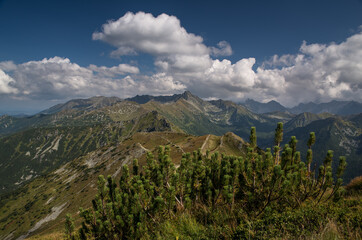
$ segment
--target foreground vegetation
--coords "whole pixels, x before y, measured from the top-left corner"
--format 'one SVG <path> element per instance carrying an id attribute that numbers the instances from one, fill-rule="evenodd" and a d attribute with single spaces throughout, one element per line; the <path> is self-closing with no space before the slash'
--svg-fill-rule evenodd
<path id="1" fill-rule="evenodd" d="M 275 145 L 272 152 L 269 148 L 265 152 L 258 149 L 255 128 L 251 129 L 249 148 L 246 157 L 238 157 L 207 153 L 203 155 L 200 150 L 184 155 L 179 166 L 175 166 L 170 158 L 170 150 L 168 146 L 159 148 L 157 158 L 149 152 L 146 165 L 141 167 L 135 158 L 131 171 L 127 165 L 123 166 L 121 178 L 118 186 L 110 175 L 106 180 L 101 174 L 98 180 L 98 193 L 92 203 L 93 209 L 80 209 L 80 215 L 83 220 L 80 226 L 75 226 L 71 215 L 66 217 L 66 238 L 73 239 L 255 239 L 336 238 L 357 239 L 361 237 L 362 217 L 361 200 L 354 198 L 341 200 L 343 194 L 341 177 L 346 166 L 345 157 L 339 157 L 339 166 L 333 177 L 332 170 L 333 151 L 329 151 L 317 173 L 313 169 L 313 155 L 312 146 L 315 141 L 315 133 L 310 134 L 306 161 L 301 161 L 296 138 L 292 137 L 289 143 L 282 147 L 280 146 L 283 136 L 283 125 L 279 123 L 275 132 Z"/>

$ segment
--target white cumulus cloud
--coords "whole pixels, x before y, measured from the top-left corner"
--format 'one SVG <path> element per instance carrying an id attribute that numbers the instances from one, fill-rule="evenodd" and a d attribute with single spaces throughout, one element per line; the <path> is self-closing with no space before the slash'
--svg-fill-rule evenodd
<path id="1" fill-rule="evenodd" d="M 318 101 L 329 101 L 334 99 L 345 100 L 353 100 L 362 101 L 362 33 L 358 33 L 348 38 L 343 42 L 339 44 L 334 43 L 326 44 L 308 44 L 304 41 L 300 48 L 300 52 L 292 57 L 290 55 L 278 57 L 280 59 L 288 59 L 293 64 L 277 69 L 266 69 L 260 68 L 256 70 L 259 78 L 263 77 L 264 87 L 268 87 L 267 82 L 280 82 L 273 87 L 269 85 L 269 92 L 274 91 L 275 98 L 287 105 L 292 105 L 299 102 Z"/>
<path id="2" fill-rule="evenodd" d="M 93 40 L 101 40 L 117 48 L 110 55 L 114 57 L 126 55 L 136 55 L 139 53 L 144 53 L 152 55 L 155 59 L 155 64 L 161 71 L 169 73 L 172 75 L 178 72 L 193 73 L 202 71 L 212 66 L 212 60 L 210 57 L 210 53 L 216 56 L 224 56 L 232 54 L 231 46 L 225 41 L 218 42 L 218 47 L 207 47 L 203 42 L 203 38 L 192 33 L 187 32 L 181 25 L 180 21 L 177 17 L 164 14 L 155 17 L 151 14 L 142 12 L 134 13 L 129 12 L 117 20 L 108 22 L 102 25 L 102 31 L 93 33 Z"/>
<path id="3" fill-rule="evenodd" d="M 167 94 L 171 91 L 178 91 L 185 90 L 186 86 L 163 73 L 160 73 L 149 76 L 139 74 L 139 69 L 134 66 L 126 64 L 121 64 L 112 67 L 98 66 L 92 64 L 87 67 L 83 67 L 71 62 L 69 58 L 54 57 L 52 58 L 45 58 L 39 61 L 31 61 L 20 64 L 16 64 L 12 63 L 11 67 L 3 67 L 10 66 L 8 62 L 0 62 L 0 67 L 7 71 L 10 75 L 0 69 L 0 96 L 5 94 L 17 99 L 29 99 L 38 100 L 42 99 L 49 100 L 57 100 L 82 97 L 88 97 L 96 95 L 130 97 L 139 94 Z"/>
<path id="4" fill-rule="evenodd" d="M 133 66 L 126 64 L 119 64 L 118 66 L 108 67 L 102 66 L 98 66 L 91 64 L 88 68 L 93 71 L 103 75 L 104 76 L 113 77 L 117 75 L 132 74 L 138 74 L 139 72 L 139 71 L 138 67 Z"/>
<path id="5" fill-rule="evenodd" d="M 211 54 L 217 57 L 218 56 L 228 56 L 232 55 L 232 49 L 229 43 L 225 41 L 222 41 L 217 44 L 217 47 L 212 47 L 210 48 Z"/>
<path id="6" fill-rule="evenodd" d="M 92 35 L 94 40 L 101 40 L 110 44 L 118 48 L 116 51 L 121 55 L 133 54 L 136 52 L 143 52 L 158 56 L 161 55 L 181 54 L 194 55 L 201 55 L 209 53 L 207 47 L 202 43 L 203 39 L 199 36 L 189 33 L 182 27 L 181 27 L 179 19 L 174 16 L 170 16 L 166 14 L 162 14 L 156 17 L 151 14 L 142 12 L 134 13 L 128 12 L 122 17 L 115 21 L 110 21 L 102 26 L 102 32 L 96 32 Z"/>
<path id="7" fill-rule="evenodd" d="M 235 62 L 225 59 L 215 59 L 211 57 L 231 56 L 233 50 L 228 42 L 222 41 L 215 47 L 206 46 L 201 37 L 186 31 L 177 17 L 164 14 L 157 16 L 143 12 L 133 13 L 129 12 L 117 20 L 105 23 L 100 31 L 93 34 L 93 39 L 105 42 L 115 47 L 112 57 L 131 55 L 135 58 L 142 57 L 142 54 L 150 54 L 154 59 L 155 71 L 148 75 L 141 72 L 138 67 L 123 63 L 111 67 L 91 65 L 84 67 L 72 62 L 67 58 L 56 57 L 16 64 L 10 61 L 0 62 L 0 96 L 8 95 L 19 98 L 36 99 L 65 99 L 98 95 L 128 97 L 140 94 L 171 94 L 189 90 L 201 97 L 209 99 L 220 98 L 241 101 L 247 97 L 262 101 L 276 100 L 287 106 L 292 106 L 302 102 L 340 100 L 353 100 L 362 101 L 362 32 L 352 35 L 343 42 L 324 44 L 303 42 L 298 52 L 280 56 L 276 55 L 255 67 L 256 58 L 243 58 Z"/>
<path id="8" fill-rule="evenodd" d="M 9 84 L 16 82 L 13 79 L 3 71 L 0 68 L 0 94 L 1 94 L 17 93 L 18 91 L 18 90 Z"/>

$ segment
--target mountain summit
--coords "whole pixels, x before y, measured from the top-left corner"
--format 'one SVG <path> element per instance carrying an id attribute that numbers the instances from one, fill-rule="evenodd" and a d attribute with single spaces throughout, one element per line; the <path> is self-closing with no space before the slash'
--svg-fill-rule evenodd
<path id="1" fill-rule="evenodd" d="M 257 113 L 265 113 L 278 111 L 283 112 L 287 111 L 287 108 L 286 108 L 279 103 L 273 100 L 268 102 L 269 103 L 262 103 L 251 99 L 247 99 L 242 105 L 243 105 L 249 109 L 251 111 Z"/>
<path id="2" fill-rule="evenodd" d="M 322 164 L 329 149 L 333 149 L 335 156 L 332 166 L 336 168 L 338 156 L 346 156 L 348 162 L 343 181 L 347 182 L 361 173 L 362 143 L 361 115 L 340 116 L 327 113 L 320 114 L 304 113 L 297 115 L 278 111 L 267 114 L 258 114 L 239 104 L 230 101 L 220 100 L 206 101 L 187 91 L 181 94 L 175 94 L 171 96 L 138 96 L 124 100 L 119 98 L 95 97 L 87 99 L 76 99 L 57 105 L 34 116 L 16 118 L 9 116 L 0 116 L 0 195 L 5 197 L 0 199 L 0 211 L 5 215 L 0 222 L 0 228 L 5 229 L 6 235 L 13 234 L 19 236 L 25 234 L 24 229 L 31 229 L 35 220 L 40 221 L 60 209 L 63 215 L 67 210 L 78 211 L 73 206 L 81 203 L 91 193 L 95 193 L 97 178 L 99 174 L 119 176 L 123 165 L 130 164 L 134 158 L 140 159 L 140 165 L 145 163 L 147 152 L 157 152 L 157 145 L 168 145 L 172 148 L 171 157 L 178 166 L 184 153 L 198 149 L 203 153 L 209 151 L 246 157 L 249 143 L 242 139 L 249 139 L 251 126 L 257 127 L 257 144 L 261 152 L 274 144 L 275 127 L 279 121 L 284 123 L 282 147 L 294 136 L 298 139 L 297 150 L 301 152 L 301 159 L 306 159 L 307 145 L 310 132 L 315 132 L 317 141 L 313 148 L 313 162 L 318 166 Z M 259 111 L 266 111 L 265 105 L 281 109 L 277 102 L 259 103 Z M 18 229 L 14 222 L 26 227 Z M 12 202 L 11 208 L 6 203 Z"/>
<path id="3" fill-rule="evenodd" d="M 186 100 L 193 98 L 196 99 L 194 98 L 200 99 L 200 98 L 194 95 L 189 91 L 185 91 L 184 93 L 180 94 L 176 94 L 169 96 L 161 96 L 141 95 L 137 95 L 134 97 L 128 98 L 125 100 L 136 102 L 140 104 L 144 104 L 150 101 L 155 101 L 163 103 L 170 102 L 175 102 L 180 99 L 182 98 Z"/>
<path id="4" fill-rule="evenodd" d="M 319 103 L 319 104 L 311 102 L 307 103 L 302 103 L 290 109 L 290 112 L 298 114 L 305 112 L 309 112 L 317 114 L 320 113 L 326 112 L 334 114 L 346 116 L 347 115 L 362 113 L 362 103 L 361 103 L 354 101 L 339 101 L 333 100 L 333 101 L 325 103 Z"/>
<path id="5" fill-rule="evenodd" d="M 77 99 L 71 100 L 63 104 L 59 104 L 52 107 L 41 112 L 39 113 L 42 114 L 51 114 L 59 112 L 65 110 L 69 110 L 73 109 L 80 110 L 92 110 L 112 105 L 118 102 L 122 101 L 123 100 L 117 97 L 110 97 L 96 96 L 86 99 Z"/>
<path id="6" fill-rule="evenodd" d="M 288 112 L 294 114 L 300 114 L 306 112 L 317 114 L 322 113 L 328 113 L 345 116 L 355 114 L 362 113 L 362 103 L 354 101 L 338 101 L 334 100 L 330 102 L 324 103 L 316 103 L 312 102 L 306 103 L 301 103 L 296 106 L 291 108 L 287 108 L 277 102 L 273 100 L 266 103 L 262 103 L 251 99 L 247 99 L 242 105 L 248 108 L 251 112 L 262 114 L 262 113 L 279 112 Z"/>
<path id="7" fill-rule="evenodd" d="M 75 99 L 48 109 L 34 116 L 17 118 L 9 116 L 0 117 L 0 166 L 2 166 L 0 173 L 0 192 L 15 189 L 38 175 L 45 174 L 57 167 L 75 158 L 108 144 L 115 144 L 123 141 L 138 132 L 157 132 L 161 131 L 180 132 L 199 136 L 210 134 L 221 136 L 228 132 L 232 132 L 244 139 L 249 139 L 251 126 L 256 127 L 258 134 L 258 145 L 262 148 L 269 146 L 273 143 L 275 127 L 279 121 L 284 123 L 285 143 L 289 141 L 288 137 L 295 136 L 300 140 L 300 148 L 305 148 L 305 139 L 310 131 L 314 131 L 319 141 L 318 148 L 315 155 L 317 164 L 321 162 L 329 149 L 333 149 L 341 155 L 346 155 L 349 161 L 346 171 L 346 181 L 357 175 L 355 169 L 360 169 L 360 161 L 362 157 L 360 116 L 339 116 L 331 114 L 323 114 L 303 113 L 296 115 L 280 112 L 273 112 L 269 114 L 259 114 L 250 110 L 242 105 L 230 101 L 220 100 L 206 101 L 188 91 L 170 96 L 137 96 L 124 100 L 114 97 L 95 97 L 87 99 Z M 263 104 L 249 99 L 249 108 L 253 103 L 262 112 L 267 111 L 267 106 L 271 106 L 273 110 L 285 110 L 283 106 L 274 101 Z"/>

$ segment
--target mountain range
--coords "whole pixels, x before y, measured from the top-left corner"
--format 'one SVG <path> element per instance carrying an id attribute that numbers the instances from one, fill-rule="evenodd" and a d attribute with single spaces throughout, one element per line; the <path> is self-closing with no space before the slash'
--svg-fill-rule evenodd
<path id="1" fill-rule="evenodd" d="M 311 102 L 307 103 L 301 103 L 295 107 L 289 108 L 285 107 L 279 103 L 273 100 L 266 103 L 262 103 L 251 99 L 247 99 L 244 103 L 240 103 L 251 111 L 259 114 L 272 112 L 277 111 L 284 112 L 288 112 L 294 114 L 300 114 L 306 112 L 317 114 L 322 113 L 328 113 L 345 116 L 354 114 L 358 114 L 362 112 L 362 103 L 354 101 L 338 101 L 334 100 L 330 102 L 324 103 L 315 103 Z"/>
<path id="2" fill-rule="evenodd" d="M 256 127 L 260 150 L 273 146 L 274 131 L 278 122 L 284 122 L 284 146 L 293 135 L 299 140 L 297 148 L 304 159 L 310 131 L 316 133 L 316 143 L 313 147 L 314 169 L 322 162 L 328 149 L 334 150 L 334 158 L 333 167 L 336 168 L 338 156 L 346 156 L 348 164 L 344 178 L 345 183 L 362 173 L 362 117 L 361 104 L 354 102 L 333 102 L 326 104 L 312 104 L 300 105 L 295 110 L 285 108 L 276 102 L 262 103 L 250 100 L 242 104 L 221 100 L 206 101 L 187 91 L 182 94 L 177 94 L 170 96 L 136 96 L 132 98 L 122 99 L 115 97 L 94 97 L 87 99 L 76 99 L 57 105 L 32 116 L 18 117 L 3 115 L 0 119 L 0 239 L 24 238 L 41 232 L 45 229 L 60 229 L 63 225 L 53 220 L 64 218 L 65 212 L 76 212 L 80 206 L 87 207 L 96 189 L 96 181 L 99 174 L 118 176 L 120 167 L 125 164 L 129 164 L 134 157 L 140 159 L 140 164 L 144 163 L 147 152 L 156 152 L 158 145 L 170 145 L 172 149 L 172 158 L 178 165 L 182 154 L 200 148 L 202 152 L 210 151 L 243 156 L 246 152 L 251 126 Z M 304 108 L 312 110 L 302 112 Z"/>

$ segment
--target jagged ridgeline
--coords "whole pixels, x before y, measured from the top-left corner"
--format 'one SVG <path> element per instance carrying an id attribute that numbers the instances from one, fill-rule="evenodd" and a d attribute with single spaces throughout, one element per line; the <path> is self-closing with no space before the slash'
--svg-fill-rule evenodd
<path id="1" fill-rule="evenodd" d="M 306 158 L 308 136 L 308 132 L 314 131 L 319 138 L 315 146 L 316 165 L 319 165 L 329 149 L 333 149 L 336 155 L 346 155 L 349 161 L 344 177 L 345 183 L 359 175 L 362 170 L 361 164 L 362 154 L 362 134 L 361 121 L 362 113 L 346 116 L 339 116 L 328 113 L 319 113 L 325 109 L 337 113 L 345 103 L 331 102 L 328 106 L 322 105 L 316 113 L 303 113 L 296 115 L 287 111 L 291 109 L 282 108 L 275 102 L 267 104 L 258 103 L 263 110 L 261 115 L 249 110 L 253 108 L 247 101 L 244 105 L 222 100 L 206 101 L 188 92 L 171 96 L 138 96 L 124 100 L 114 97 L 97 97 L 72 100 L 64 104 L 60 104 L 33 116 L 25 117 L 0 116 L 0 167 L 4 171 L 0 173 L 0 193 L 12 191 L 37 176 L 48 173 L 75 158 L 106 144 L 117 143 L 136 132 L 165 131 L 183 132 L 194 135 L 214 134 L 220 136 L 228 132 L 232 132 L 245 139 L 249 137 L 249 128 L 254 125 L 258 130 L 259 146 L 264 149 L 272 144 L 275 125 L 280 121 L 285 124 L 284 132 L 288 140 L 292 135 L 298 138 L 302 158 Z M 286 139 L 282 144 L 288 143 Z M 337 170 L 337 165 L 332 166 Z M 357 106 L 355 110 L 361 109 Z"/>
<path id="2" fill-rule="evenodd" d="M 334 178 L 332 172 L 333 151 L 329 151 L 317 173 L 313 172 L 310 167 L 313 161 L 313 155 L 312 146 L 315 142 L 315 134 L 311 133 L 308 142 L 308 152 L 306 161 L 302 161 L 297 150 L 297 139 L 293 136 L 289 143 L 280 148 L 283 135 L 283 124 L 279 123 L 275 132 L 275 145 L 272 152 L 270 148 L 265 151 L 260 150 L 257 146 L 257 138 L 255 128 L 251 128 L 250 139 L 245 156 L 229 156 L 216 152 L 203 154 L 201 150 L 183 154 L 179 165 L 175 165 L 171 158 L 171 150 L 169 146 L 159 147 L 157 156 L 148 152 L 145 165 L 140 166 L 138 160 L 134 159 L 130 169 L 128 165 L 123 165 L 119 185 L 111 175 L 106 180 L 102 174 L 98 179 L 98 193 L 92 201 L 92 208 L 86 209 L 80 208 L 80 215 L 83 219 L 81 227 L 75 227 L 71 215 L 66 216 L 66 235 L 68 239 L 144 239 L 167 238 L 159 227 L 185 214 L 198 221 L 204 226 L 211 226 L 209 234 L 203 237 L 216 239 L 225 238 L 251 238 L 283 237 L 290 232 L 271 233 L 266 230 L 260 233 L 256 232 L 250 235 L 250 227 L 258 228 L 267 226 L 249 226 L 249 233 L 245 228 L 244 224 L 278 213 L 283 213 L 288 209 L 294 211 L 304 207 L 309 204 L 314 206 L 340 200 L 341 194 L 342 175 L 346 166 L 346 157 L 340 157 L 338 169 Z M 214 222 L 224 218 L 228 220 L 222 223 L 221 229 L 229 229 L 225 232 L 218 232 L 215 228 Z M 312 233 L 315 226 L 303 226 L 302 234 Z"/>
<path id="3" fill-rule="evenodd" d="M 70 212 L 74 216 L 80 207 L 89 208 L 97 190 L 97 177 L 101 174 L 105 176 L 112 175 L 118 183 L 123 165 L 131 165 L 134 158 L 139 160 L 139 171 L 144 175 L 143 166 L 147 166 L 147 152 L 151 152 L 158 159 L 158 145 L 169 145 L 172 149 L 170 158 L 176 168 L 181 165 L 182 155 L 200 148 L 203 162 L 219 151 L 219 163 L 223 161 L 222 155 L 243 157 L 244 163 L 248 157 L 250 144 L 242 139 L 249 139 L 251 126 L 255 126 L 258 132 L 258 146 L 253 149 L 262 160 L 268 155 L 267 147 L 275 145 L 270 151 L 272 155 L 279 151 L 278 163 L 282 167 L 283 152 L 294 159 L 296 138 L 301 161 L 306 163 L 307 171 L 315 172 L 318 177 L 319 166 L 323 166 L 325 157 L 332 154 L 327 150 L 332 149 L 335 156 L 345 155 L 348 161 L 343 180 L 347 184 L 351 178 L 361 175 L 361 135 L 361 122 L 362 113 L 346 116 L 338 116 L 328 113 L 302 113 L 297 115 L 279 108 L 273 101 L 273 112 L 257 114 L 241 104 L 220 100 L 206 101 L 188 92 L 171 96 L 140 96 L 124 100 L 118 98 L 98 97 L 72 100 L 64 104 L 60 104 L 33 116 L 24 117 L 0 116 L 0 238 L 13 239 L 52 232 L 63 234 L 64 226 L 65 213 Z M 332 175 L 337 176 L 339 162 L 337 158 L 331 163 Z M 315 143 L 311 148 L 309 132 L 315 132 Z M 275 143 L 275 128 L 277 124 L 279 133 L 280 143 Z M 195 217 L 190 217 L 196 221 L 192 225 L 199 226 L 207 232 L 203 226 L 197 224 L 203 221 Z M 329 187 L 324 194 L 321 201 L 331 193 Z M 220 218 L 220 225 L 229 220 Z M 263 216 L 268 211 L 267 207 L 259 216 Z M 312 202 L 312 196 L 308 196 L 306 202 Z M 302 214 L 305 208 L 298 208 Z M 166 224 L 174 224 L 172 219 Z M 328 165 L 326 175 L 330 174 Z M 305 162 L 312 157 L 311 163 Z M 262 106 L 263 113 L 267 109 Z M 278 122 L 285 123 L 283 127 Z M 297 169 L 302 169 L 297 163 Z M 208 150 L 209 156 L 205 156 Z"/>
<path id="4" fill-rule="evenodd" d="M 53 115 L 42 116 L 34 126 L 23 131 L 17 132 L 11 135 L 0 138 L 0 176 L 1 181 L 0 186 L 0 194 L 9 192 L 28 182 L 38 176 L 46 174 L 58 168 L 64 164 L 78 157 L 102 147 L 111 144 L 116 144 L 137 132 L 164 131 L 172 131 L 172 125 L 154 111 L 148 111 L 127 102 L 123 102 L 117 106 L 117 111 L 123 111 L 127 114 L 117 115 L 110 111 L 107 115 L 102 111 L 70 111 L 66 110 Z"/>

